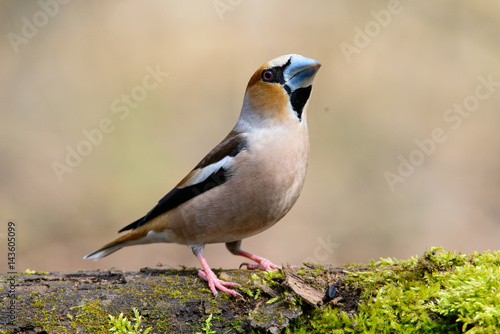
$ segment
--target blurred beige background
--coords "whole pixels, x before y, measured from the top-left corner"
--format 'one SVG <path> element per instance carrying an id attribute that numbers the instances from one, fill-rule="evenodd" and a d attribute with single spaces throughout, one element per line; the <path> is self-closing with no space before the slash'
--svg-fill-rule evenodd
<path id="1" fill-rule="evenodd" d="M 498 1 L 322 1 L 314 2 L 292 1 L 84 1 L 43 0 L 0 2 L 0 128 L 0 240 L 2 252 L 0 271 L 7 271 L 5 249 L 8 220 L 17 222 L 17 270 L 29 269 L 52 271 L 114 267 L 129 270 L 160 264 L 170 267 L 199 265 L 186 246 L 161 244 L 126 248 L 98 262 L 82 261 L 82 256 L 116 237 L 116 231 L 144 214 L 230 131 L 238 117 L 247 80 L 261 64 L 282 54 L 299 53 L 323 62 L 315 83 L 308 119 L 311 139 L 311 157 L 305 188 L 295 208 L 271 230 L 244 241 L 244 248 L 279 263 L 300 264 L 303 260 L 337 265 L 387 257 L 403 258 L 419 254 L 435 245 L 462 252 L 500 248 L 500 26 Z M 243 260 L 230 255 L 223 245 L 207 245 L 206 254 L 210 266 L 236 268 Z M 79 150 L 87 155 L 72 160 L 73 168 L 66 165 L 68 150 Z M 152 71 L 160 71 L 156 81 L 147 76 Z M 84 132 L 95 134 L 90 145 Z M 110 133 L 96 134 L 101 125 Z M 424 154 L 415 141 L 426 144 Z M 56 174 L 54 165 L 67 167 Z M 438 142 L 429 142 L 436 130 Z"/>

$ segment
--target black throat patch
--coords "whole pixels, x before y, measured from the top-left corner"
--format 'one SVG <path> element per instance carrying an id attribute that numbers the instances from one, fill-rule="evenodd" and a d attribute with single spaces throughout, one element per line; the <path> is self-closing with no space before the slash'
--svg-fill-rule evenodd
<path id="1" fill-rule="evenodd" d="M 303 109 L 309 98 L 312 90 L 312 85 L 309 86 L 304 88 L 299 88 L 292 92 L 288 86 L 285 86 L 285 90 L 286 90 L 290 97 L 290 100 L 292 107 L 300 121 L 302 119 L 302 115 Z"/>

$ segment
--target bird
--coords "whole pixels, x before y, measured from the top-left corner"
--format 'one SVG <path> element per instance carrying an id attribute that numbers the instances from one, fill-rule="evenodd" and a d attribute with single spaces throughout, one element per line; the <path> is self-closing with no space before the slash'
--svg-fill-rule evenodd
<path id="1" fill-rule="evenodd" d="M 234 127 L 224 139 L 216 146 L 169 192 L 145 215 L 118 231 L 126 233 L 97 250 L 88 254 L 83 258 L 98 260 L 126 246 L 154 243 L 176 243 L 189 246 L 199 261 L 203 269 L 198 271 L 198 276 L 206 281 L 214 296 L 218 296 L 218 291 L 242 297 L 235 289 L 239 284 L 219 279 L 209 266 L 204 256 L 205 244 L 224 243 L 232 254 L 247 258 L 257 263 L 241 263 L 248 269 L 276 270 L 282 268 L 267 259 L 243 250 L 242 240 L 267 230 L 287 214 L 297 200 L 303 187 L 309 158 L 309 137 L 307 123 L 307 112 L 314 78 L 322 64 L 317 61 L 297 54 L 290 54 L 278 57 L 262 65 L 251 77 L 247 85 L 240 114 Z"/>

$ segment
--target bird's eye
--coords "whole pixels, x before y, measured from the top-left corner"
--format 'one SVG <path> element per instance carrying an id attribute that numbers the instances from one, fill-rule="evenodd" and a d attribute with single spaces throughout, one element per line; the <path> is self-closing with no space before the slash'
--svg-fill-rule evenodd
<path id="1" fill-rule="evenodd" d="M 272 70 L 266 70 L 262 72 L 262 80 L 266 82 L 271 82 L 273 80 L 274 76 L 274 74 Z"/>

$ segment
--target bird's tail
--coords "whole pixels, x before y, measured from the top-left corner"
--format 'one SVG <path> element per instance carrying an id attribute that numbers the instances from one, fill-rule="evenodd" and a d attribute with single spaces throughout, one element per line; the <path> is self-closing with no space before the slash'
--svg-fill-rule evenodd
<path id="1" fill-rule="evenodd" d="M 103 247 L 84 256 L 84 259 L 92 259 L 96 261 L 116 251 L 117 251 L 125 246 L 122 242 L 115 242 L 115 241 L 103 246 Z"/>
<path id="2" fill-rule="evenodd" d="M 92 252 L 83 257 L 86 259 L 92 259 L 96 261 L 124 247 L 138 244 L 147 243 L 147 238 L 143 238 L 146 236 L 146 232 L 143 227 L 142 229 L 136 229 L 124 235 L 105 245 L 99 249 Z"/>
<path id="3" fill-rule="evenodd" d="M 84 259 L 91 259 L 98 260 L 124 247 L 128 246 L 162 242 L 176 242 L 176 237 L 168 228 L 167 224 L 163 230 L 164 231 L 156 232 L 147 224 L 145 224 L 133 229 L 127 233 L 98 249 L 84 256 Z"/>

